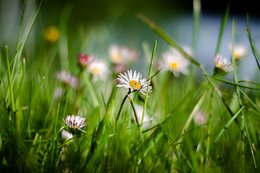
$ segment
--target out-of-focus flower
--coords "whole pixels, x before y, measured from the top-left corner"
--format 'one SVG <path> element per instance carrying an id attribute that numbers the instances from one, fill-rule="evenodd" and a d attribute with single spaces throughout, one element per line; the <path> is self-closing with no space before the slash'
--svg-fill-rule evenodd
<path id="1" fill-rule="evenodd" d="M 59 38 L 59 29 L 55 26 L 49 26 L 44 33 L 44 39 L 48 42 L 55 43 Z"/>
<path id="2" fill-rule="evenodd" d="M 138 59 L 138 55 L 139 56 L 137 51 L 133 49 L 131 49 L 125 46 L 121 46 L 114 44 L 110 46 L 108 52 L 109 52 L 109 56 L 111 59 L 112 63 L 119 64 L 123 64 L 127 65 L 132 62 L 133 62 Z"/>
<path id="3" fill-rule="evenodd" d="M 54 99 L 56 100 L 60 99 L 64 91 L 63 90 L 61 87 L 57 87 L 56 89 L 55 87 L 54 94 Z"/>
<path id="4" fill-rule="evenodd" d="M 187 60 L 175 49 L 171 48 L 171 49 L 167 51 L 162 54 L 162 58 L 159 63 L 159 68 L 161 68 L 163 70 L 168 70 L 172 72 L 177 77 L 178 77 L 180 73 L 187 75 L 188 73 L 188 68 L 189 64 L 190 64 L 188 60 Z M 191 55 L 192 53 L 191 49 L 184 47 L 184 49 L 187 53 Z"/>
<path id="5" fill-rule="evenodd" d="M 152 124 L 152 120 L 145 112 L 144 116 L 144 120 L 142 125 L 144 129 L 148 129 L 151 125 Z M 142 120 L 143 106 L 142 106 L 135 104 L 135 108 L 137 116 L 138 121 L 140 124 Z M 134 111 L 133 114 L 133 118 L 135 119 L 134 115 Z"/>
<path id="6" fill-rule="evenodd" d="M 233 68 L 231 62 L 229 62 L 224 58 L 220 55 L 218 53 L 215 57 L 214 61 L 215 65 L 215 68 L 224 72 L 229 72 L 233 70 Z"/>
<path id="7" fill-rule="evenodd" d="M 238 61 L 245 57 L 247 53 L 247 50 L 245 46 L 241 45 L 234 45 L 233 50 L 233 55 L 235 60 Z M 232 48 L 231 46 L 230 50 Z"/>
<path id="8" fill-rule="evenodd" d="M 92 56 L 88 55 L 87 55 L 80 53 L 78 56 L 78 64 L 82 69 L 83 67 L 83 69 L 87 67 L 94 58 Z"/>
<path id="9" fill-rule="evenodd" d="M 67 115 L 64 121 L 65 121 L 65 127 L 67 127 L 68 128 L 70 132 L 74 132 L 78 130 L 83 131 L 85 130 L 81 129 L 86 126 L 86 119 L 84 117 L 77 115 Z"/>
<path id="10" fill-rule="evenodd" d="M 124 64 L 113 64 L 113 68 L 115 73 L 118 74 L 128 70 L 128 66 Z"/>
<path id="11" fill-rule="evenodd" d="M 92 74 L 94 82 L 95 81 L 99 79 L 102 80 L 105 80 L 107 77 L 109 73 L 109 70 L 107 65 L 104 61 L 95 59 L 95 60 L 90 63 L 88 68 L 88 72 L 90 72 Z"/>
<path id="12" fill-rule="evenodd" d="M 78 78 L 75 77 L 68 72 L 66 71 L 61 71 L 57 73 L 57 76 L 58 80 L 62 82 L 66 85 L 70 86 L 72 88 L 78 88 L 79 84 L 79 82 Z"/>
<path id="13" fill-rule="evenodd" d="M 73 138 L 73 134 L 69 132 L 68 131 L 63 129 L 61 132 L 61 138 L 64 140 L 68 140 Z"/>
<path id="14" fill-rule="evenodd" d="M 207 122 L 207 116 L 205 112 L 199 111 L 194 115 L 193 119 L 195 124 L 197 125 L 201 125 Z"/>
<path id="15" fill-rule="evenodd" d="M 149 85 L 151 83 L 144 78 L 142 78 L 142 74 L 139 72 L 135 72 L 137 71 L 132 72 L 132 70 L 128 70 L 127 72 L 121 73 L 119 74 L 117 79 L 119 83 L 118 82 L 117 87 L 121 87 L 129 89 L 132 92 L 136 91 L 140 91 L 143 95 L 146 95 L 147 86 L 148 86 L 148 93 L 151 92 L 152 87 L 147 85 Z"/>

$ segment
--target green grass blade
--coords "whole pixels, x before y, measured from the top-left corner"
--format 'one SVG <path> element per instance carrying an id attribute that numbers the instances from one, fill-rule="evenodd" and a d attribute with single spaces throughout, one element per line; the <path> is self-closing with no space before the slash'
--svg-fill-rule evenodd
<path id="1" fill-rule="evenodd" d="M 245 167 L 245 137 L 249 135 L 249 134 L 246 133 L 245 125 L 246 127 L 246 125 L 244 113 L 245 112 L 241 111 L 241 119 L 242 119 L 241 123 L 242 145 L 242 159 L 243 165 L 242 163 L 242 167 L 243 171 Z M 237 74 L 237 65 L 235 61 L 234 53 L 233 52 L 234 52 L 233 48 L 234 50 L 235 34 L 235 22 L 233 18 L 232 24 L 232 57 L 233 75 L 234 83 L 237 83 L 238 79 Z M 239 90 L 239 86 L 236 86 L 235 90 L 236 92 L 239 105 L 240 109 L 242 107 L 244 107 L 243 103 L 241 99 L 241 95 Z"/>
<path id="2" fill-rule="evenodd" d="M 14 76 L 14 72 L 16 68 L 15 69 L 16 65 L 17 62 L 19 58 L 20 59 L 22 52 L 28 37 L 30 32 L 32 29 L 33 25 L 40 10 L 42 2 L 42 0 L 41 0 L 39 5 L 34 15 L 26 26 L 25 30 L 22 36 L 21 32 L 22 26 L 21 27 L 20 25 L 19 37 L 18 41 L 15 55 L 14 60 L 12 72 L 12 77 Z M 23 16 L 21 20 L 21 25 L 23 24 Z M 24 14 L 24 11 L 23 12 Z"/>
<path id="3" fill-rule="evenodd" d="M 249 21 L 249 17 L 247 14 L 247 28 L 246 26 L 247 37 L 248 37 L 251 48 L 253 54 L 259 70 L 260 70 L 260 55 L 256 48 L 255 44 L 252 38 L 251 33 Z"/>
<path id="4" fill-rule="evenodd" d="M 102 102 L 106 111 L 109 110 L 107 108 L 107 104 L 106 104 L 103 92 L 101 92 L 101 94 Z"/>
<path id="5" fill-rule="evenodd" d="M 12 107 L 12 111 L 15 112 L 15 102 L 13 92 L 13 78 L 11 72 L 10 64 L 9 61 L 8 48 L 9 47 L 5 46 L 3 51 L 4 53 L 4 55 L 3 55 L 5 58 L 7 66 L 8 76 L 9 89 L 11 102 Z"/>
<path id="6" fill-rule="evenodd" d="M 128 98 L 130 101 L 132 109 L 134 114 L 135 120 L 138 126 L 139 129 L 140 126 L 138 125 L 140 125 L 136 111 L 133 100 L 129 97 Z"/>
<path id="7" fill-rule="evenodd" d="M 244 80 L 240 80 L 237 82 L 242 83 L 246 83 L 250 84 L 255 85 L 255 86 L 260 88 L 260 84 L 256 82 Z"/>
<path id="8" fill-rule="evenodd" d="M 193 0 L 193 17 L 194 21 L 193 26 L 192 41 L 192 46 L 194 51 L 195 50 L 198 38 L 199 30 L 200 21 L 201 9 L 201 1 L 199 0 Z"/>
<path id="9" fill-rule="evenodd" d="M 57 110 L 56 111 L 54 125 L 53 138 L 56 138 L 57 136 L 57 127 L 58 119 L 60 112 L 60 103 L 58 103 Z"/>
<path id="10" fill-rule="evenodd" d="M 160 27 L 154 22 L 145 16 L 140 14 L 140 15 L 137 16 L 146 24 L 156 33 L 167 43 L 171 46 L 175 48 L 179 53 L 191 63 L 199 68 L 202 73 L 208 81 L 210 84 L 214 89 L 214 90 L 218 90 L 213 81 L 211 76 L 207 73 L 203 67 L 197 60 L 192 57 L 182 49 L 182 48 L 175 40 L 170 37 L 168 33 L 167 33 Z"/>
<path id="11" fill-rule="evenodd" d="M 86 85 L 88 89 L 93 102 L 93 106 L 96 107 L 100 106 L 99 105 L 99 103 L 97 95 L 95 91 L 92 83 L 89 78 L 89 75 L 85 77 L 85 79 Z"/>
<path id="12" fill-rule="evenodd" d="M 207 73 L 203 67 L 197 60 L 192 57 L 182 49 L 182 48 L 175 40 L 170 37 L 168 33 L 167 33 L 160 27 L 154 22 L 145 16 L 140 14 L 140 15 L 137 16 L 146 24 L 156 33 L 167 43 L 171 46 L 175 48 L 179 53 L 191 63 L 199 68 L 202 73 L 208 81 L 210 84 L 214 89 L 214 90 L 218 90 L 213 81 L 211 76 Z"/>
<path id="13" fill-rule="evenodd" d="M 245 114 L 242 110 L 241 119 L 242 117 L 242 123 L 243 131 L 242 129 L 243 135 L 243 143 L 245 143 L 244 139 L 245 137 L 248 141 L 250 148 L 251 153 L 255 168 L 257 168 L 255 155 L 252 147 L 252 143 L 251 139 L 247 126 L 248 126 L 245 118 Z M 237 72 L 236 68 L 237 68 L 234 55 L 233 53 L 232 58 L 232 62 L 234 70 L 233 69 L 234 82 L 237 83 L 238 81 Z M 244 102 L 242 100 L 241 94 L 239 86 L 236 86 L 236 89 L 238 101 L 240 105 L 240 107 L 244 106 Z M 232 52 L 235 52 L 233 51 L 235 28 L 235 23 L 233 19 L 232 26 Z M 243 144 L 243 148 L 245 145 L 246 144 Z M 245 162 L 245 159 L 244 160 L 243 162 Z M 245 158 L 245 156 L 243 157 Z"/>
<path id="14" fill-rule="evenodd" d="M 247 134 L 246 138 L 247 137 L 250 148 L 250 150 L 252 157 L 255 169 L 256 167 L 257 169 L 257 163 L 255 153 L 253 147 L 252 148 L 253 144 L 249 133 L 248 126 L 245 122 L 245 133 Z"/>
<path id="15" fill-rule="evenodd" d="M 180 136 L 182 136 L 178 139 L 177 143 L 182 143 L 182 140 L 184 135 L 187 131 L 188 127 L 189 127 L 191 122 L 192 122 L 193 118 L 198 111 L 204 101 L 205 98 L 207 93 L 204 93 L 204 95 L 202 95 L 200 99 L 194 107 L 185 124 L 181 132 Z M 180 146 L 179 144 L 177 150 L 178 150 Z"/>
<path id="16" fill-rule="evenodd" d="M 253 107 L 254 109 L 260 113 L 260 109 L 248 95 L 241 89 L 240 90 L 240 91 L 249 102 Z"/>
<path id="17" fill-rule="evenodd" d="M 180 54 L 181 54 L 189 61 L 196 66 L 199 67 L 201 66 L 201 64 L 187 53 L 182 48 L 175 40 L 170 37 L 168 33 L 167 33 L 160 27 L 154 22 L 145 16 L 140 14 L 140 15 L 137 16 L 145 23 L 155 32 L 165 41 L 171 46 L 178 50 Z"/>
<path id="18" fill-rule="evenodd" d="M 151 74 L 152 72 L 152 68 L 155 54 L 157 46 L 157 40 L 155 40 L 152 53 L 150 64 L 148 73 L 147 80 L 150 79 Z M 145 111 L 146 111 L 147 104 L 148 94 L 149 94 L 148 91 L 149 85 L 147 85 L 146 93 L 145 97 L 144 108 L 142 114 L 141 125 L 143 124 Z"/>
<path id="19" fill-rule="evenodd" d="M 21 18 L 19 26 L 19 31 L 17 43 L 16 48 L 16 50 L 18 50 L 20 45 L 22 34 L 22 29 L 24 20 L 24 16 L 25 12 L 26 3 L 24 0 L 23 6 L 21 12 Z"/>
<path id="20" fill-rule="evenodd" d="M 60 31 L 59 47 L 60 61 L 62 69 L 64 69 L 68 70 L 69 68 L 69 49 L 68 32 L 68 24 L 70 15 L 75 3 L 72 1 L 67 1 L 67 2 L 63 9 L 62 10 L 61 14 L 59 27 Z"/>
<path id="21" fill-rule="evenodd" d="M 214 141 L 214 145 L 217 144 L 217 143 L 221 137 L 224 133 L 234 121 L 240 114 L 244 108 L 243 105 L 236 113 L 226 124 L 222 129 L 218 135 L 217 136 L 215 140 Z"/>
<path id="22" fill-rule="evenodd" d="M 143 42 L 145 43 L 142 43 L 142 47 L 144 52 L 146 61 L 149 62 L 150 60 L 151 55 L 151 51 L 149 47 L 149 44 L 147 42 Z"/>
<path id="23" fill-rule="evenodd" d="M 215 55 L 219 53 L 222 39 L 223 38 L 223 34 L 228 20 L 229 14 L 230 4 L 230 0 L 229 3 L 227 7 L 226 11 L 221 21 L 220 29 L 219 30 L 219 34 L 218 38 L 217 45 L 215 52 Z"/>
<path id="24" fill-rule="evenodd" d="M 222 79 L 218 78 L 215 78 L 215 79 L 224 83 L 229 84 L 231 85 L 240 87 L 254 90 L 260 90 L 260 88 L 252 87 L 244 85 L 237 83 Z M 239 81 L 240 80 L 236 81 L 239 82 Z"/>

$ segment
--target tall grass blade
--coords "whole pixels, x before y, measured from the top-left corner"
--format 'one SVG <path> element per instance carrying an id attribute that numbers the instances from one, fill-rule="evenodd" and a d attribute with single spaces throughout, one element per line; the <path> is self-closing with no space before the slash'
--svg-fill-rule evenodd
<path id="1" fill-rule="evenodd" d="M 239 88 L 241 93 L 242 93 L 247 100 L 248 102 L 249 100 L 249 102 L 253 107 L 254 109 L 260 113 L 260 109 L 259 106 L 257 106 L 255 102 L 244 92 L 241 88 Z"/>
<path id="2" fill-rule="evenodd" d="M 215 79 L 224 83 L 229 84 L 231 85 L 240 87 L 254 90 L 260 90 L 260 88 L 253 87 L 246 85 L 239 84 L 239 80 L 237 81 L 238 83 L 237 83 L 230 81 L 218 78 L 215 78 Z"/>
<path id="3" fill-rule="evenodd" d="M 100 105 L 98 99 L 96 92 L 94 89 L 92 82 L 91 83 L 90 79 L 88 74 L 85 78 L 86 85 L 88 89 L 93 102 L 93 106 L 96 107 L 98 107 Z"/>
<path id="4" fill-rule="evenodd" d="M 60 36 L 59 47 L 60 61 L 62 69 L 64 69 L 68 70 L 69 68 L 69 53 L 68 33 L 68 23 L 71 11 L 72 10 L 74 6 L 74 2 L 70 1 L 67 1 L 67 3 L 64 7 L 61 14 L 60 25 Z"/>
<path id="5" fill-rule="evenodd" d="M 199 62 L 192 57 L 186 52 L 182 49 L 180 45 L 173 39 L 160 27 L 154 22 L 145 16 L 140 14 L 137 16 L 145 23 L 154 31 L 165 41 L 171 46 L 175 48 L 189 61 L 196 66 L 199 67 L 201 66 Z"/>
<path id="6" fill-rule="evenodd" d="M 21 25 L 20 27 L 19 35 L 18 39 L 19 38 L 17 43 L 16 52 L 14 58 L 13 68 L 12 73 L 12 77 L 13 79 L 15 68 L 16 70 L 16 64 L 17 62 L 21 57 L 22 52 L 26 42 L 31 30 L 32 30 L 33 25 L 40 10 L 42 3 L 43 0 L 41 0 L 39 5 L 34 15 L 30 20 L 26 26 L 24 33 L 22 35 L 22 27 Z M 23 22 L 23 16 L 21 20 L 21 24 L 22 26 Z M 23 13 L 26 12 L 23 9 Z M 26 2 L 25 0 L 25 4 L 26 6 Z M 21 14 L 23 15 L 25 14 L 23 14 Z"/>
<path id="7" fill-rule="evenodd" d="M 205 98 L 207 93 L 204 93 L 206 94 L 202 95 L 200 99 L 194 107 L 187 120 L 181 132 L 180 136 L 181 136 L 177 142 L 177 143 L 181 143 L 183 139 L 183 135 L 187 132 L 187 130 L 190 125 L 190 122 L 191 124 L 193 118 L 198 111 L 204 101 Z M 180 145 L 179 144 L 177 150 L 179 150 Z"/>
<path id="8" fill-rule="evenodd" d="M 249 144 L 252 157 L 254 163 L 254 167 L 257 168 L 256 160 L 254 152 L 252 147 L 252 143 L 251 139 L 247 126 L 248 126 L 245 117 L 245 113 L 242 111 L 241 117 L 243 121 L 241 122 L 243 123 L 242 125 L 244 129 L 244 131 L 243 129 L 244 134 L 241 134 L 247 139 Z M 238 81 L 236 66 L 237 64 L 236 65 L 234 54 L 232 56 L 232 61 L 234 70 L 233 72 L 234 78 L 234 82 L 237 83 Z M 239 86 L 236 86 L 236 89 L 238 101 L 240 105 L 240 107 L 243 106 L 245 106 L 241 96 L 241 94 Z M 235 27 L 235 23 L 233 19 L 232 28 L 232 52 L 234 52 L 233 49 L 234 41 Z"/>
<path id="9" fill-rule="evenodd" d="M 246 30 L 249 41 L 251 48 L 253 54 L 259 70 L 260 70 L 260 55 L 256 48 L 255 44 L 252 38 L 251 33 L 249 18 L 248 14 L 247 17 L 247 25 Z"/>
<path id="10" fill-rule="evenodd" d="M 201 0 L 193 0 L 193 19 L 194 21 L 193 26 L 192 41 L 192 45 L 194 51 L 196 48 L 197 43 L 198 39 L 199 29 L 200 22 L 201 8 Z"/>
<path id="11" fill-rule="evenodd" d="M 157 46 L 157 40 L 155 40 L 152 53 L 151 59 L 150 63 L 149 68 L 147 79 L 147 80 L 151 78 L 150 77 L 152 72 L 153 63 L 156 50 Z M 143 124 L 144 118 L 145 113 L 147 105 L 148 94 L 149 88 L 148 90 L 149 86 L 148 84 L 147 86 L 145 98 L 144 107 L 142 114 L 141 125 Z"/>
<path id="12" fill-rule="evenodd" d="M 229 3 L 227 7 L 226 11 L 223 17 L 222 16 L 221 24 L 220 26 L 218 39 L 216 48 L 215 53 L 215 55 L 219 53 L 222 40 L 224 31 L 228 20 L 229 15 L 230 5 L 231 1 L 229 1 Z"/>
<path id="13" fill-rule="evenodd" d="M 13 92 L 13 77 L 11 73 L 11 69 L 9 61 L 8 48 L 9 47 L 5 46 L 3 51 L 4 53 L 3 57 L 4 56 L 5 57 L 7 68 L 8 76 L 9 90 L 11 102 L 12 111 L 15 112 L 15 102 Z"/>
<path id="14" fill-rule="evenodd" d="M 228 130 L 229 127 L 240 114 L 244 108 L 243 105 L 236 113 L 226 124 L 222 129 L 215 139 L 214 142 L 214 144 L 215 146 L 220 139 L 222 135 L 223 135 L 226 130 Z"/>

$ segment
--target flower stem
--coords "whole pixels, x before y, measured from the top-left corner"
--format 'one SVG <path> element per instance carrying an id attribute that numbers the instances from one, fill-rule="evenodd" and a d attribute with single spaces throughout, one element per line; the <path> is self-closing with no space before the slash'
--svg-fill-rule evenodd
<path id="1" fill-rule="evenodd" d="M 148 97 L 149 85 L 151 82 L 151 79 L 150 79 L 152 71 L 154 56 L 155 58 L 155 54 L 157 46 L 157 40 L 155 40 L 154 43 L 152 54 L 150 63 L 149 68 L 148 75 L 147 79 L 150 80 L 149 82 L 148 80 L 148 85 L 147 85 L 145 97 L 144 108 L 142 113 L 141 124 L 142 126 L 144 119 L 144 115 L 146 110 Z"/>
<path id="2" fill-rule="evenodd" d="M 124 98 L 120 106 L 119 112 L 118 112 L 116 120 L 116 124 L 117 124 L 120 114 L 122 110 L 124 104 L 127 98 L 131 92 L 131 91 L 130 89 Z"/>
<path id="3" fill-rule="evenodd" d="M 135 119 L 138 126 L 138 128 L 140 124 L 139 123 L 137 115 L 136 110 L 134 106 L 133 100 L 129 97 L 128 97 L 130 101 L 134 114 Z"/>
<path id="4" fill-rule="evenodd" d="M 85 72 L 84 69 L 81 69 L 78 75 L 79 85 L 79 86 L 76 91 L 76 93 L 74 107 L 73 113 L 76 114 L 77 114 L 79 109 L 81 97 L 82 89 L 81 83 L 84 72 Z"/>

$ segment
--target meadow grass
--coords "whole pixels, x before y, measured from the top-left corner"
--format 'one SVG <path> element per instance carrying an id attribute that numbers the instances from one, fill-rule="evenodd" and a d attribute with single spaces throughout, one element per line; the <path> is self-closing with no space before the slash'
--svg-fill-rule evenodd
<path id="1" fill-rule="evenodd" d="M 237 71 L 238 62 L 232 54 L 233 79 L 225 79 L 226 73 L 221 73 L 217 71 L 211 75 L 194 56 L 185 51 L 182 46 L 152 20 L 143 15 L 137 15 L 140 19 L 164 41 L 174 48 L 190 63 L 189 74 L 176 76 L 171 72 L 156 68 L 154 63 L 156 55 L 160 54 L 156 49 L 159 42 L 155 41 L 152 48 L 147 45 L 143 45 L 144 51 L 150 62 L 143 67 L 147 67 L 147 76 L 143 76 L 152 87 L 152 93 L 148 92 L 148 84 L 144 94 L 136 90 L 132 91 L 118 87 L 116 82 L 117 74 L 112 71 L 112 64 L 108 78 L 104 81 L 95 79 L 86 68 L 71 65 L 68 55 L 71 48 L 66 36 L 66 21 L 70 11 L 69 7 L 65 9 L 61 23 L 61 37 L 57 46 L 48 45 L 34 54 L 40 58 L 31 61 L 23 52 L 26 42 L 40 8 L 25 27 L 22 22 L 15 53 L 10 56 L 7 44 L 1 50 L 0 73 L 0 95 L 1 99 L 0 132 L 0 172 L 259 172 L 260 160 L 259 143 L 260 111 L 259 93 L 260 87 L 258 81 L 246 81 L 238 78 Z M 192 43 L 195 50 L 198 37 L 200 10 L 198 4 L 194 4 L 194 30 Z M 220 52 L 221 42 L 230 10 L 226 11 L 221 23 L 216 50 L 216 54 Z M 78 123 L 70 125 L 66 120 L 66 115 L 81 115 L 85 120 L 80 128 Z M 247 30 L 248 38 L 257 63 L 259 68 L 259 55 L 250 32 L 248 18 Z M 56 71 L 65 70 L 75 75 L 69 77 L 69 81 L 57 82 Z M 235 44 L 235 22 L 233 19 L 232 30 L 232 50 Z M 70 132 L 74 137 L 62 138 L 62 129 Z M 145 124 L 145 115 L 152 119 L 147 128 Z M 137 104 L 142 106 L 141 117 L 138 120 L 138 109 Z M 57 87 L 61 92 L 55 94 Z M 61 61 L 56 61 L 59 56 Z M 196 0 L 193 3 L 200 3 Z"/>

